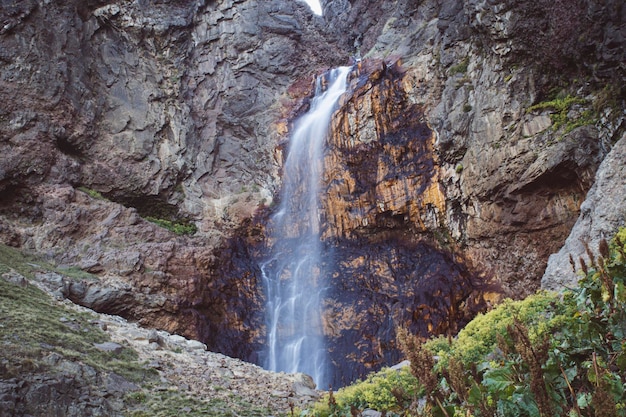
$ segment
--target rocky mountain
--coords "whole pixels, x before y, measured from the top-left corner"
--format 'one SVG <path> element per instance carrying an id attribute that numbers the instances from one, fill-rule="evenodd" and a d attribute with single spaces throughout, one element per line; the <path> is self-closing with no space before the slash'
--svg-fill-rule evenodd
<path id="1" fill-rule="evenodd" d="M 324 17 L 314 16 L 303 2 L 288 0 L 19 0 L 4 0 L 0 5 L 0 139 L 0 242 L 42 256 L 61 270 L 84 272 L 86 279 L 58 279 L 56 291 L 74 302 L 148 326 L 202 340 L 213 350 L 255 362 L 266 336 L 258 261 L 268 252 L 264 231 L 281 184 L 281 167 L 294 120 L 308 108 L 314 77 L 337 65 L 355 64 L 349 90 L 333 119 L 324 164 L 322 207 L 325 265 L 332 287 L 324 308 L 324 329 L 335 365 L 335 381 L 339 384 L 398 359 L 394 329 L 401 325 L 422 333 L 453 333 L 477 312 L 503 295 L 520 298 L 540 287 L 556 288 L 576 281 L 545 270 L 549 255 L 561 249 L 583 209 L 573 240 L 593 238 L 597 216 L 607 219 L 602 234 L 625 222 L 623 168 L 626 10 L 620 0 L 463 1 L 455 0 L 324 0 Z M 617 199 L 599 209 L 606 192 Z"/>

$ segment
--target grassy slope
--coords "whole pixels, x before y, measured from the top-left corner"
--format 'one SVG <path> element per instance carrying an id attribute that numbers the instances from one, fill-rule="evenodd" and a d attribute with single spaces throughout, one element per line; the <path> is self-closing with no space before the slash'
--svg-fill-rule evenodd
<path id="1" fill-rule="evenodd" d="M 120 353 L 106 352 L 96 349 L 93 344 L 110 341 L 109 336 L 98 326 L 97 315 L 79 312 L 54 299 L 31 283 L 23 286 L 0 279 L 0 381 L 15 378 L 19 380 L 28 380 L 37 375 L 54 375 L 57 371 L 55 363 L 45 359 L 52 354 L 57 355 L 63 359 L 88 365 L 101 374 L 114 373 L 138 385 L 140 390 L 128 392 L 124 399 L 126 405 L 124 414 L 131 417 L 204 416 L 268 416 L 269 411 L 252 406 L 245 401 L 234 396 L 232 401 L 227 403 L 222 400 L 193 398 L 159 380 L 156 371 L 140 363 L 136 351 L 126 347 Z M 10 247 L 0 245 L 0 274 L 19 274 L 30 279 L 34 279 L 36 271 L 63 272 L 34 257 L 26 255 Z M 85 278 L 82 272 L 74 271 L 69 274 Z"/>

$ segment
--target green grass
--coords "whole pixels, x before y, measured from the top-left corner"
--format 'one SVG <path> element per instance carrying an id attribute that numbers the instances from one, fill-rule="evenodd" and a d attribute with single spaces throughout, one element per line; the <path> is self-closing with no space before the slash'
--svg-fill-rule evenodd
<path id="1" fill-rule="evenodd" d="M 27 255 L 11 247 L 1 244 L 0 245 L 0 274 L 14 270 L 20 274 L 28 278 L 34 278 L 34 272 L 39 266 L 39 260 L 33 256 Z"/>
<path id="2" fill-rule="evenodd" d="M 470 58 L 466 57 L 459 63 L 450 67 L 449 72 L 451 76 L 458 74 L 464 74 L 467 72 L 469 63 L 469 59 Z"/>
<path id="3" fill-rule="evenodd" d="M 174 390 L 166 390 L 157 392 L 140 392 L 127 395 L 126 400 L 135 410 L 129 413 L 129 417 L 176 417 L 180 416 L 193 417 L 235 417 L 239 416 L 254 417 L 265 417 L 272 414 L 271 410 L 253 406 L 238 398 L 231 398 L 232 402 L 220 399 L 202 399 Z"/>
<path id="4" fill-rule="evenodd" d="M 95 348 L 93 344 L 109 341 L 109 337 L 98 327 L 92 323 L 94 315 L 76 312 L 57 303 L 49 295 L 32 285 L 24 287 L 13 285 L 0 278 L 0 343 L 2 347 L 3 367 L 0 373 L 4 377 L 20 376 L 25 372 L 44 371 L 49 367 L 43 360 L 45 356 L 53 352 L 70 361 L 81 361 L 97 370 L 115 372 L 130 381 L 141 382 L 152 376 L 154 372 L 143 368 L 135 351 L 126 347 L 119 353 L 104 352 Z"/>
<path id="5" fill-rule="evenodd" d="M 182 416 L 223 417 L 265 417 L 269 415 L 280 415 L 266 408 L 254 406 L 235 394 L 225 399 L 194 397 L 173 387 L 169 387 L 159 380 L 157 371 L 141 362 L 136 351 L 126 346 L 118 353 L 101 351 L 93 345 L 110 341 L 110 336 L 98 327 L 97 315 L 77 311 L 55 300 L 30 282 L 25 286 L 19 286 L 0 278 L 0 380 L 14 378 L 26 380 L 31 376 L 54 374 L 56 361 L 49 361 L 51 353 L 66 361 L 88 365 L 101 374 L 112 372 L 140 386 L 140 390 L 128 393 L 124 398 L 124 415 L 130 417 L 177 417 Z M 53 267 L 33 256 L 25 254 L 11 247 L 0 245 L 0 274 L 15 272 L 31 280 L 37 271 L 55 271 Z M 79 274 L 83 271 L 73 271 Z"/>
<path id="6" fill-rule="evenodd" d="M 95 199 L 102 200 L 109 200 L 105 197 L 99 192 L 95 190 L 80 186 L 77 189 L 87 194 L 91 197 Z"/>
<path id="7" fill-rule="evenodd" d="M 94 275 L 81 269 L 80 267 L 74 266 L 60 266 L 58 267 L 54 267 L 54 271 L 64 276 L 77 280 L 97 280 L 98 278 Z"/>
<path id="8" fill-rule="evenodd" d="M 34 255 L 27 254 L 6 245 L 0 244 L 0 274 L 13 270 L 29 279 L 34 279 L 36 271 L 41 271 L 54 272 L 64 276 L 78 280 L 93 280 L 98 279 L 94 275 L 83 270 L 76 266 L 61 266 L 57 267 L 49 263 Z"/>
<path id="9" fill-rule="evenodd" d="M 94 343 L 101 343 L 109 340 L 109 336 L 93 323 L 94 315 L 77 312 L 58 303 L 47 294 L 31 284 L 24 287 L 15 285 L 0 278 L 0 345 L 2 349 L 3 366 L 0 370 L 3 377 L 21 375 L 25 372 L 45 371 L 48 367 L 42 359 L 47 355 L 54 352 L 71 361 L 80 361 L 93 367 L 97 370 L 114 372 L 133 382 L 142 381 L 154 373 L 143 368 L 137 361 L 137 353 L 130 349 L 124 349 L 118 354 L 100 351 L 94 347 Z M 36 271 L 59 272 L 59 270 L 34 256 L 26 254 L 5 245 L 0 245 L 0 274 L 14 271 L 28 279 L 33 279 Z M 71 268 L 63 274 L 85 277 L 90 275 L 83 271 Z"/>

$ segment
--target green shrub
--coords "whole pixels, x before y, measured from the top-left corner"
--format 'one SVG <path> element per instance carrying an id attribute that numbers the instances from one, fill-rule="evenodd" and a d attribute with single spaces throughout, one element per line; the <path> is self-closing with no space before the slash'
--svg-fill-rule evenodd
<path id="1" fill-rule="evenodd" d="M 363 410 L 369 408 L 381 411 L 390 412 L 407 409 L 419 391 L 417 381 L 407 366 L 398 370 L 384 369 L 367 377 L 364 381 L 360 381 L 341 389 L 335 393 L 326 394 L 322 399 L 318 401 L 312 409 L 305 411 L 302 415 L 320 417 L 328 417 L 351 416 L 351 410 Z"/>
<path id="2" fill-rule="evenodd" d="M 401 389 L 409 395 L 421 395 L 421 400 L 393 402 L 387 374 L 376 375 L 327 397 L 313 409 L 305 411 L 302 415 L 332 417 L 357 415 L 365 407 L 378 409 L 389 415 L 447 417 L 467 416 L 480 417 L 510 416 L 533 417 L 569 416 L 584 417 L 626 417 L 626 229 L 620 229 L 611 243 L 601 241 L 597 256 L 587 247 L 587 260 L 578 260 L 582 273 L 578 288 L 560 293 L 540 292 L 521 301 L 506 300 L 490 312 L 477 316 L 452 340 L 440 337 L 425 342 L 402 329 L 398 331 L 400 344 L 411 361 L 411 371 L 415 379 L 402 379 L 409 384 Z"/>
<path id="3" fill-rule="evenodd" d="M 152 217 L 149 216 L 144 218 L 149 221 L 178 235 L 192 235 L 197 232 L 197 228 L 195 224 L 188 222 L 174 222 L 169 220 Z"/>
<path id="4" fill-rule="evenodd" d="M 626 416 L 626 269 L 626 229 L 621 229 L 610 245 L 605 241 L 600 244 L 599 256 L 587 249 L 589 261 L 579 260 L 583 276 L 577 289 L 559 294 L 541 292 L 523 301 L 506 301 L 489 313 L 479 316 L 466 327 L 451 344 L 441 338 L 429 341 L 425 346 L 432 352 L 439 354 L 440 360 L 434 367 L 439 379 L 439 389 L 430 397 L 438 401 L 426 408 L 434 415 L 454 409 L 456 413 L 470 413 L 476 416 L 514 416 L 544 417 L 556 415 L 585 416 Z M 421 375 L 416 375 L 418 380 L 431 377 L 423 370 Z"/>
<path id="5" fill-rule="evenodd" d="M 427 348 L 440 357 L 438 367 L 443 369 L 447 366 L 450 357 L 454 357 L 466 366 L 479 361 L 486 355 L 493 350 L 497 343 L 497 336 L 506 334 L 507 327 L 511 325 L 516 318 L 533 329 L 531 337 L 536 341 L 571 317 L 573 306 L 572 302 L 562 300 L 558 294 L 543 291 L 517 302 L 507 298 L 489 313 L 477 315 L 459 334 L 451 347 L 445 339 L 437 338 L 427 343 Z"/>

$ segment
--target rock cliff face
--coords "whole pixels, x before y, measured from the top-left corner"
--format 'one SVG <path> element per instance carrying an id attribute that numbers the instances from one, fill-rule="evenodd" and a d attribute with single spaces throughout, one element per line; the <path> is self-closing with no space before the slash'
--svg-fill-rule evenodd
<path id="1" fill-rule="evenodd" d="M 64 292 L 74 300 L 104 311 L 123 315 L 150 325 L 198 337 L 207 322 L 220 322 L 229 309 L 230 284 L 214 282 L 214 250 L 225 245 L 222 239 L 245 218 L 249 218 L 259 204 L 269 204 L 278 181 L 274 149 L 297 102 L 307 94 L 312 74 L 322 66 L 334 65 L 348 55 L 324 40 L 303 4 L 292 2 L 198 2 L 194 1 L 80 2 L 15 2 L 2 3 L 2 82 L 0 182 L 3 242 L 47 255 L 51 262 L 91 273 L 99 279 L 68 286 Z M 200 229 L 194 238 L 179 237 L 148 222 L 146 217 L 183 224 L 192 221 Z M 297 44 L 308 44 L 310 48 L 298 50 Z M 230 328 L 228 323 L 222 323 L 219 329 Z"/>
<path id="2" fill-rule="evenodd" d="M 436 4 L 427 2 L 418 6 L 408 2 L 399 6 L 408 17 L 403 19 L 399 10 L 389 18 L 369 55 L 387 54 L 387 65 L 402 56 L 404 73 L 396 88 L 396 94 L 405 96 L 406 104 L 394 103 L 392 112 L 385 108 L 385 114 L 401 114 L 405 123 L 415 130 L 419 124 L 409 121 L 416 105 L 422 108 L 424 121 L 437 137 L 429 174 L 436 176 L 433 185 L 421 190 L 406 182 L 406 175 L 400 170 L 377 170 L 387 178 L 374 181 L 377 199 L 367 205 L 374 212 L 408 216 L 409 222 L 432 232 L 442 226 L 475 264 L 492 272 L 514 294 L 523 294 L 537 287 L 548 255 L 559 248 L 577 216 L 578 208 L 593 180 L 593 174 L 610 143 L 616 140 L 623 116 L 619 107 L 612 110 L 612 122 L 599 115 L 589 126 L 576 128 L 574 120 L 585 111 L 585 107 L 569 106 L 562 111 L 567 122 L 556 120 L 554 108 L 537 106 L 535 111 L 531 104 L 548 102 L 550 94 L 586 98 L 589 104 L 599 104 L 603 82 L 613 86 L 612 76 L 622 77 L 620 72 L 599 71 L 609 75 L 596 87 L 581 84 L 569 86 L 559 79 L 556 71 L 581 75 L 589 72 L 583 59 L 574 65 L 563 56 L 548 53 L 550 40 L 563 42 L 565 53 L 583 57 L 583 50 L 609 56 L 617 51 L 605 40 L 591 39 L 577 50 L 569 36 L 598 36 L 590 27 L 560 27 L 556 20 L 562 4 L 527 5 L 510 1 L 490 7 L 473 2 Z M 384 138 L 390 126 L 378 121 L 366 97 L 347 137 L 359 148 L 367 150 L 372 139 Z M 588 13 L 610 13 L 609 10 L 582 4 L 570 12 L 573 24 Z M 553 38 L 538 32 L 533 38 L 527 31 L 547 27 Z M 408 190 L 408 199 L 396 201 L 399 190 Z M 606 28 L 605 38 L 615 37 L 616 27 Z M 371 124 L 363 135 L 353 126 Z M 338 213 L 346 213 L 345 204 L 339 204 Z M 362 152 L 368 162 L 371 152 Z M 398 166 L 397 160 L 388 166 Z M 338 171 L 347 172 L 343 166 Z"/>
<path id="3" fill-rule="evenodd" d="M 44 255 L 61 268 L 92 274 L 82 281 L 58 280 L 60 294 L 93 308 L 205 341 L 211 349 L 254 361 L 264 339 L 263 298 L 257 263 L 265 254 L 264 225 L 279 187 L 282 158 L 293 120 L 307 108 L 314 76 L 331 67 L 362 58 L 340 110 L 334 116 L 326 157 L 322 199 L 323 241 L 328 254 L 324 266 L 334 286 L 325 306 L 325 329 L 337 367 L 335 378 L 340 383 L 397 358 L 393 328 L 401 324 L 420 332 L 453 332 L 481 307 L 496 282 L 505 294 L 521 297 L 539 286 L 549 255 L 561 248 L 594 181 L 596 169 L 624 130 L 624 7 L 621 1 L 473 1 L 439 0 L 386 2 L 378 0 L 326 0 L 324 18 L 313 16 L 302 2 L 283 0 L 136 0 L 42 1 L 3 1 L 0 34 L 0 242 Z M 178 236 L 145 219 L 198 227 L 194 236 Z M 559 278 L 544 278 L 544 286 L 555 287 Z"/>
<path id="4" fill-rule="evenodd" d="M 565 243 L 558 253 L 551 255 L 544 275 L 542 279 L 542 286 L 547 289 L 558 290 L 564 287 L 575 287 L 580 277 L 573 269 L 570 263 L 570 256 L 575 262 L 576 268 L 580 268 L 581 257 L 587 265 L 592 265 L 587 252 L 588 247 L 597 257 L 599 244 L 602 239 L 609 241 L 617 228 L 626 226 L 626 167 L 623 163 L 626 159 L 626 136 L 622 136 L 603 161 L 597 172 L 594 184 L 580 208 L 581 213 Z"/>

